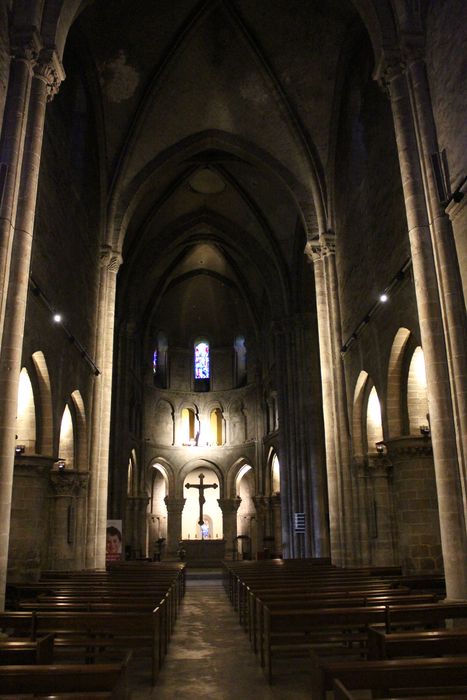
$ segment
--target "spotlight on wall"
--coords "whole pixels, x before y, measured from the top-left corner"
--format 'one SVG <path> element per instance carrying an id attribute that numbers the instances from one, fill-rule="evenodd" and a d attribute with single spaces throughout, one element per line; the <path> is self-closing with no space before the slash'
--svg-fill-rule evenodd
<path id="1" fill-rule="evenodd" d="M 388 298 L 388 295 L 384 293 L 382 294 L 381 294 L 379 298 L 380 302 L 384 303 L 387 302 Z"/>
<path id="2" fill-rule="evenodd" d="M 62 320 L 62 318 L 60 314 L 57 313 L 53 315 L 53 321 L 56 323 L 60 323 Z"/>
<path id="3" fill-rule="evenodd" d="M 16 445 L 15 448 L 15 454 L 17 455 L 26 453 L 25 452 L 25 445 Z"/>
<path id="4" fill-rule="evenodd" d="M 430 427 L 427 425 L 420 425 L 419 427 L 421 435 L 426 438 L 430 437 Z"/>
<path id="5" fill-rule="evenodd" d="M 54 468 L 60 470 L 58 471 L 62 471 L 65 469 L 66 465 L 66 461 L 64 459 L 60 459 L 55 462 L 54 463 Z"/>
<path id="6" fill-rule="evenodd" d="M 382 443 L 375 443 L 376 451 L 378 455 L 379 456 L 383 456 L 385 451 L 385 445 Z"/>

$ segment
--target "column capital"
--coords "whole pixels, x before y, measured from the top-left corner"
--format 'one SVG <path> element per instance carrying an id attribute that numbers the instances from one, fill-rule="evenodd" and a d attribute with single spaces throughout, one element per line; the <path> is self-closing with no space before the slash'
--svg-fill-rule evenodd
<path id="1" fill-rule="evenodd" d="M 230 498 L 223 498 L 217 499 L 220 508 L 223 514 L 229 513 L 229 512 L 233 513 L 237 511 L 241 503 L 241 498 L 237 496 L 237 497 L 229 499 Z"/>
<path id="2" fill-rule="evenodd" d="M 322 254 L 321 245 L 318 239 L 314 239 L 306 242 L 304 252 L 305 254 L 313 264 L 321 260 L 322 258 Z"/>
<path id="3" fill-rule="evenodd" d="M 413 63 L 425 59 L 426 47 L 425 38 L 422 33 L 410 32 L 412 33 L 402 33 L 400 42 L 401 44 L 401 52 L 404 65 L 409 66 Z"/>
<path id="4" fill-rule="evenodd" d="M 89 476 L 88 473 L 81 473 L 74 471 L 59 470 L 61 471 L 52 471 L 50 474 L 50 480 L 54 496 L 70 497 L 83 495 L 87 488 L 88 480 Z"/>
<path id="5" fill-rule="evenodd" d="M 314 264 L 327 256 L 335 255 L 336 247 L 336 234 L 331 230 L 320 233 L 319 237 L 311 240 L 306 243 L 304 252 Z"/>
<path id="6" fill-rule="evenodd" d="M 34 76 L 40 80 L 46 85 L 48 99 L 50 102 L 58 91 L 61 84 L 65 78 L 65 72 L 61 61 L 54 47 L 52 48 L 43 48 L 40 52 L 36 63 L 34 67 Z"/>
<path id="7" fill-rule="evenodd" d="M 379 63 L 374 70 L 373 77 L 383 90 L 385 92 L 389 95 L 389 89 L 393 80 L 403 75 L 405 67 L 405 63 L 400 49 L 397 47 L 386 49 L 383 53 Z"/>
<path id="8" fill-rule="evenodd" d="M 100 258 L 100 263 L 101 267 L 105 267 L 109 272 L 113 272 L 117 273 L 121 264 L 122 264 L 123 260 L 120 252 L 116 250 L 111 246 L 107 244 L 101 245 Z"/>
<path id="9" fill-rule="evenodd" d="M 164 499 L 167 508 L 168 514 L 173 513 L 182 513 L 186 500 L 185 498 L 171 498 L 167 495 Z"/>
<path id="10" fill-rule="evenodd" d="M 32 26 L 24 26 L 20 27 L 16 27 L 11 31 L 10 54 L 12 59 L 24 61 L 30 63 L 32 68 L 38 57 L 42 47 L 42 41 L 36 28 Z"/>

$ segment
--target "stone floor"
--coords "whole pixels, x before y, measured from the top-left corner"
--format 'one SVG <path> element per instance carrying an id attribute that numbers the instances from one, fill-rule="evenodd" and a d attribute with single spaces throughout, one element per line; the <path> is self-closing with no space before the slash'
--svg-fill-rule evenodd
<path id="1" fill-rule="evenodd" d="M 263 673 L 223 589 L 220 578 L 199 578 L 188 573 L 186 594 L 165 661 L 156 686 L 152 689 L 149 683 L 148 661 L 143 659 L 134 662 L 130 677 L 132 692 L 132 700 L 294 700 L 311 699 L 305 658 L 291 664 L 286 660 L 277 664 L 277 674 L 273 685 L 268 686 Z"/>

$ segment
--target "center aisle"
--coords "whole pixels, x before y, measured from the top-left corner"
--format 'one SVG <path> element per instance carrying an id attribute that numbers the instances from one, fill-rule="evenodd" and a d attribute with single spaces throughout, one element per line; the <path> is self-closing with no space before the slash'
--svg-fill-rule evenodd
<path id="1" fill-rule="evenodd" d="M 131 676 L 132 700 L 302 700 L 310 697 L 309 683 L 306 671 L 298 672 L 294 661 L 294 671 L 288 669 L 286 659 L 278 668 L 277 678 L 273 686 L 268 686 L 258 662 L 228 600 L 220 580 L 212 579 L 191 580 L 188 577 L 186 593 L 165 660 L 156 685 L 153 689 L 137 684 L 137 677 Z"/>

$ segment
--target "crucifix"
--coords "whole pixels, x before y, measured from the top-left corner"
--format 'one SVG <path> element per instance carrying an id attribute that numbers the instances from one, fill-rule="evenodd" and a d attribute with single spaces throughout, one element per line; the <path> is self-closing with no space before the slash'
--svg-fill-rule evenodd
<path id="1" fill-rule="evenodd" d="M 200 527 L 204 524 L 203 513 L 203 506 L 205 502 L 204 494 L 204 490 L 208 488 L 212 488 L 216 489 L 218 487 L 216 483 L 212 484 L 204 485 L 204 481 L 205 475 L 201 473 L 199 476 L 200 484 L 198 485 L 186 483 L 185 488 L 195 488 L 199 490 L 199 506 L 200 510 L 198 523 Z"/>

